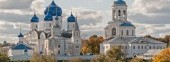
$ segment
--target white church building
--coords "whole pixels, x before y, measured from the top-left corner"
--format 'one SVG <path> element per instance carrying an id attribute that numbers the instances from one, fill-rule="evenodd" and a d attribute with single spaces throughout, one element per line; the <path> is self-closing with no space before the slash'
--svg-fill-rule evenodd
<path id="1" fill-rule="evenodd" d="M 63 28 L 62 24 L 63 20 L 62 12 L 62 8 L 61 8 L 57 5 L 56 4 L 53 0 L 49 6 L 47 6 L 44 12 L 45 16 L 44 15 L 44 20 L 41 20 L 45 23 L 43 24 L 39 24 L 40 21 L 36 14 L 35 13 L 31 19 L 30 23 L 31 27 L 30 31 L 24 35 L 25 43 L 29 44 L 34 50 L 34 51 L 38 52 L 42 54 L 53 55 L 80 55 L 81 47 L 82 47 L 82 43 L 80 35 L 80 31 L 77 19 L 71 12 L 70 16 L 67 19 L 67 29 L 66 31 L 62 30 Z M 40 26 L 44 27 L 42 28 L 44 29 L 39 29 Z"/>
<path id="2" fill-rule="evenodd" d="M 62 22 L 63 24 L 62 8 L 59 7 L 53 0 L 50 5 L 47 6 L 44 12 L 44 19 L 42 20 L 40 20 L 38 16 L 37 16 L 35 12 L 34 14 L 30 21 L 30 31 L 23 35 L 21 32 L 19 35 L 19 41 L 16 45 L 11 47 L 8 52 L 10 59 L 15 60 L 15 61 L 24 59 L 25 60 L 30 60 L 31 56 L 32 56 L 33 52 L 38 52 L 39 54 L 48 55 L 54 55 L 59 58 L 56 60 L 67 60 L 73 57 L 78 57 L 86 59 L 91 59 L 95 57 L 93 56 L 81 56 L 81 50 L 82 46 L 81 35 L 80 37 L 81 32 L 79 28 L 77 17 L 74 16 L 72 12 L 69 17 L 67 19 L 67 30 L 62 30 L 63 28 Z M 131 58 L 137 56 L 135 55 L 140 55 L 151 49 L 162 49 L 166 48 L 166 44 L 162 42 L 150 38 L 142 37 L 138 37 L 135 35 L 135 31 L 136 27 L 129 21 L 127 19 L 127 6 L 125 1 L 121 0 L 116 0 L 113 5 L 112 8 L 112 21 L 108 22 L 108 25 L 104 28 L 105 32 L 105 38 L 106 40 L 102 43 L 100 45 L 100 53 L 106 53 L 106 51 L 110 49 L 113 46 L 117 45 L 122 46 L 122 49 L 126 55 L 127 58 Z M 40 23 L 40 21 L 44 22 L 42 23 Z M 40 27 L 43 27 L 41 30 Z"/>
<path id="3" fill-rule="evenodd" d="M 105 32 L 105 38 L 106 40 L 102 43 L 100 45 L 100 53 L 105 53 L 113 46 L 117 46 L 115 45 L 121 46 L 123 51 L 125 54 L 127 58 L 131 58 L 137 56 L 135 55 L 140 55 L 146 52 L 151 49 L 162 49 L 166 48 L 166 44 L 162 42 L 149 38 L 143 37 L 138 37 L 135 35 L 135 31 L 136 27 L 129 21 L 127 19 L 127 7 L 129 6 L 127 6 L 125 1 L 121 0 L 117 0 L 115 1 L 114 2 L 114 3 L 112 7 L 112 21 L 108 22 L 108 25 L 104 28 Z"/>
<path id="4" fill-rule="evenodd" d="M 19 55 L 23 54 L 25 49 L 27 49 L 30 55 L 34 53 L 33 52 L 37 52 L 41 54 L 53 55 L 58 56 L 78 56 L 82 53 L 80 53 L 82 45 L 82 43 L 80 35 L 80 31 L 77 19 L 71 12 L 70 16 L 67 19 L 67 30 L 61 30 L 63 29 L 62 22 L 63 22 L 62 9 L 57 5 L 56 4 L 53 0 L 49 6 L 47 6 L 44 12 L 44 20 L 40 20 L 37 15 L 34 12 L 34 14 L 30 21 L 30 31 L 23 35 L 20 33 L 18 37 L 19 37 L 19 42 L 16 46 L 12 47 L 11 48 L 9 51 L 9 56 L 12 56 Z M 41 24 L 40 24 L 40 21 L 42 21 L 45 23 Z M 41 27 L 40 26 L 44 28 L 42 29 L 38 28 Z M 31 52 L 29 52 L 30 50 Z"/>

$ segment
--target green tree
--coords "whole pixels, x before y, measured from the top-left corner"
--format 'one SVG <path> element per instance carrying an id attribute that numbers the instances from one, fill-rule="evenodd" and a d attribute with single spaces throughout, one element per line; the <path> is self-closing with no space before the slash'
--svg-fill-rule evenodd
<path id="1" fill-rule="evenodd" d="M 131 62 L 145 62 L 147 61 L 143 61 L 145 60 L 141 58 L 134 58 L 129 61 Z"/>
<path id="2" fill-rule="evenodd" d="M 77 58 L 72 58 L 68 61 L 71 62 L 82 62 L 84 61 L 80 58 L 76 57 Z"/>
<path id="3" fill-rule="evenodd" d="M 121 46 L 113 46 L 111 49 L 106 52 L 106 54 L 109 60 L 109 62 L 123 62 L 125 60 L 125 56 L 121 49 Z"/>
<path id="4" fill-rule="evenodd" d="M 106 55 L 102 54 L 99 54 L 99 55 L 95 57 L 95 58 L 90 61 L 92 62 L 108 62 L 107 57 L 106 59 Z"/>
<path id="5" fill-rule="evenodd" d="M 56 62 L 56 60 L 54 56 L 50 55 L 41 55 L 37 53 L 34 53 L 32 59 L 31 57 L 31 62 Z"/>
<path id="6" fill-rule="evenodd" d="M 0 53 L 0 62 L 10 62 L 10 61 L 9 57 L 5 54 Z"/>
<path id="7" fill-rule="evenodd" d="M 125 57 L 123 52 L 122 51 L 120 46 L 114 46 L 109 50 L 107 51 L 106 55 L 102 54 L 99 55 L 95 57 L 92 61 L 93 62 L 125 62 Z"/>

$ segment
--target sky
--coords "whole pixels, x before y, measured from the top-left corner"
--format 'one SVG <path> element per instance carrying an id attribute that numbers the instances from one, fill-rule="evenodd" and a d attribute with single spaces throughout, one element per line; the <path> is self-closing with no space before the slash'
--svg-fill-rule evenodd
<path id="1" fill-rule="evenodd" d="M 165 35 L 170 34 L 170 8 L 170 0 L 125 0 L 128 6 L 128 21 L 132 22 L 136 27 L 136 35 L 138 36 L 151 35 L 155 37 L 162 37 Z M 40 19 L 40 23 L 43 23 L 43 16 L 44 16 L 43 12 L 46 6 L 48 6 L 51 2 L 52 0 L 0 0 L 0 42 L 2 42 L 5 40 L 8 42 L 14 43 L 18 42 L 18 37 L 17 37 L 20 31 L 20 26 L 22 30 L 21 31 L 22 33 L 26 33 L 30 30 L 29 26 L 30 22 L 30 18 L 31 18 L 35 10 L 36 13 Z M 63 11 L 63 29 L 66 29 L 66 20 L 70 13 L 72 9 L 73 14 L 78 17 L 78 21 L 81 31 L 82 38 L 86 38 L 94 34 L 96 34 L 102 36 L 104 35 L 104 29 L 103 29 L 111 19 L 111 12 L 112 14 L 111 7 L 112 5 L 114 0 L 54 0 L 55 1 L 57 5 L 61 7 Z"/>

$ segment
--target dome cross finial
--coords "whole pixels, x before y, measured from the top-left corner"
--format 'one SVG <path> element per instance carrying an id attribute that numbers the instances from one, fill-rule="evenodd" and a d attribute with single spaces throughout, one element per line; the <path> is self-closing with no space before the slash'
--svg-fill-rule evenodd
<path id="1" fill-rule="evenodd" d="M 20 34 L 21 32 L 21 24 L 20 26 Z"/>
<path id="2" fill-rule="evenodd" d="M 34 16 L 35 14 L 35 8 L 34 10 Z"/>
<path id="3" fill-rule="evenodd" d="M 34 16 L 36 16 L 36 11 L 37 10 L 33 9 L 34 13 Z"/>
<path id="4" fill-rule="evenodd" d="M 71 10 L 71 16 L 72 14 L 72 8 Z"/>

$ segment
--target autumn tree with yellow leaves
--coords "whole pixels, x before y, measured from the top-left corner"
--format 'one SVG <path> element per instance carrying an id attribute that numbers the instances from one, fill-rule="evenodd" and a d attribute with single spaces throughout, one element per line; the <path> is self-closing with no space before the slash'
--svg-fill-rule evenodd
<path id="1" fill-rule="evenodd" d="M 153 61 L 154 62 L 170 62 L 170 48 L 168 48 L 162 51 L 158 54 L 154 56 Z"/>
<path id="2" fill-rule="evenodd" d="M 88 38 L 90 39 L 83 40 L 83 42 L 82 53 L 86 54 L 87 53 L 99 54 L 100 46 L 100 42 L 101 44 L 104 40 L 105 39 L 101 36 L 94 35 L 90 37 Z"/>

